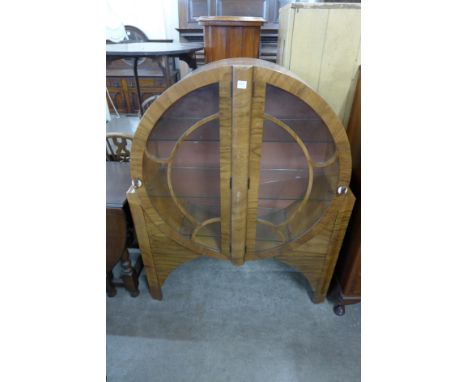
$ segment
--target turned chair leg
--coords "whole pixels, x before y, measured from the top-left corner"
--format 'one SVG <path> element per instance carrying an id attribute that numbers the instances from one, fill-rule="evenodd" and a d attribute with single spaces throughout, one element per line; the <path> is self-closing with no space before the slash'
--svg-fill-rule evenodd
<path id="1" fill-rule="evenodd" d="M 106 292 L 108 297 L 114 297 L 116 294 L 116 290 L 115 286 L 112 281 L 112 276 L 113 278 L 112 271 L 106 273 Z"/>
<path id="2" fill-rule="evenodd" d="M 132 267 L 128 252 L 126 249 L 122 256 L 121 261 L 121 269 L 122 267 L 121 278 L 125 287 L 132 297 L 135 297 L 139 295 L 138 282 L 138 277 L 135 271 Z"/>

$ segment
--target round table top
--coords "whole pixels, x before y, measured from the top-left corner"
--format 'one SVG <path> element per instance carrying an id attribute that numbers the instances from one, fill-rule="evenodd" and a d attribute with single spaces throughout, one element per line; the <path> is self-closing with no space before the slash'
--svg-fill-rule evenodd
<path id="1" fill-rule="evenodd" d="M 136 43 L 128 43 L 106 44 L 106 56 L 133 57 L 161 56 L 172 55 L 176 55 L 186 53 L 192 53 L 199 50 L 202 50 L 205 46 L 201 43 L 164 43 L 142 42 Z"/>

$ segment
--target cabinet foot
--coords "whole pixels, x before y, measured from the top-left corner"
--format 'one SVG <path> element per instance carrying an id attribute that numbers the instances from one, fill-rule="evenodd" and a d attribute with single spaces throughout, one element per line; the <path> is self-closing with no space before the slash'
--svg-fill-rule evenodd
<path id="1" fill-rule="evenodd" d="M 345 305 L 339 304 L 338 304 L 333 307 L 333 309 L 334 313 L 338 316 L 342 316 L 344 315 L 346 311 L 345 310 Z"/>
<path id="2" fill-rule="evenodd" d="M 153 299 L 161 301 L 163 297 L 162 298 L 162 294 L 160 288 L 156 287 L 150 288 L 152 287 L 149 287 L 149 291 L 151 296 Z"/>
<path id="3" fill-rule="evenodd" d="M 315 292 L 312 298 L 312 302 L 315 304 L 318 304 L 323 302 L 325 298 L 325 295 L 323 294 L 319 294 Z"/>
<path id="4" fill-rule="evenodd" d="M 150 281 L 146 278 L 149 291 L 152 298 L 158 300 L 162 300 L 162 294 L 161 289 L 159 285 L 159 283 L 150 283 Z"/>

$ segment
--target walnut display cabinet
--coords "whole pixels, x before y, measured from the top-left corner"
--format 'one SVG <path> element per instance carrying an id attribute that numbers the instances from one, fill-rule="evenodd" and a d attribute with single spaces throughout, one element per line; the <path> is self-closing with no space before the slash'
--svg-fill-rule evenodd
<path id="1" fill-rule="evenodd" d="M 245 262 L 273 257 L 301 271 L 314 291 L 313 302 L 324 301 L 355 198 L 349 187 L 351 164 L 350 148 L 345 130 L 332 109 L 305 83 L 293 74 L 274 64 L 256 59 L 237 58 L 218 61 L 204 66 L 169 88 L 146 111 L 135 134 L 131 157 L 132 186 L 127 194 L 146 271 L 150 292 L 153 298 L 162 299 L 161 287 L 171 271 L 184 262 L 204 256 L 230 261 L 239 266 Z"/>

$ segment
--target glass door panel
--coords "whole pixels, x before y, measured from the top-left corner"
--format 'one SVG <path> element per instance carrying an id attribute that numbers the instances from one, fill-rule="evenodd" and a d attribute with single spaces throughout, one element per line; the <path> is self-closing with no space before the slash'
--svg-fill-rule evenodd
<path id="1" fill-rule="evenodd" d="M 313 227 L 321 218 L 334 198 L 338 179 L 338 161 L 335 154 L 335 144 L 327 127 L 316 112 L 301 100 L 287 92 L 267 84 L 265 104 L 265 119 L 263 127 L 263 138 L 258 202 L 256 233 L 256 251 L 271 249 L 294 240 Z"/>
<path id="2" fill-rule="evenodd" d="M 212 84 L 189 93 L 171 106 L 157 122 L 148 139 L 143 164 L 143 179 L 151 202 L 160 215 L 170 227 L 184 237 L 219 252 L 221 248 L 220 239 L 220 199 L 219 114 L 219 84 Z"/>

